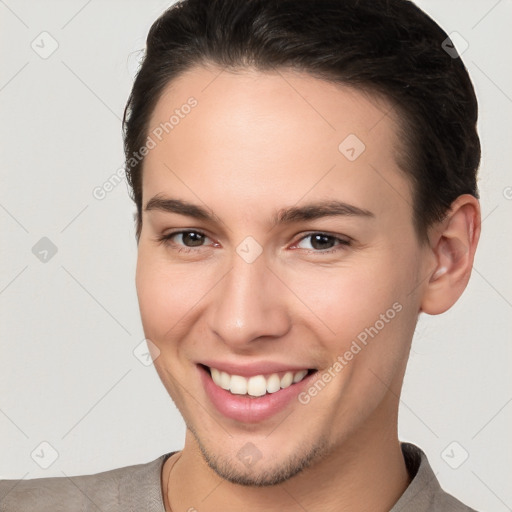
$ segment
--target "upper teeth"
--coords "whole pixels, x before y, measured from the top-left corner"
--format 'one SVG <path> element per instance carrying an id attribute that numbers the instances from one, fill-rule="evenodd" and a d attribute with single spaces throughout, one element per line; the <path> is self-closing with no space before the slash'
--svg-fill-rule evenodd
<path id="1" fill-rule="evenodd" d="M 270 393 L 274 393 L 302 380 L 307 374 L 309 370 L 302 370 L 295 372 L 289 371 L 285 373 L 281 377 L 276 373 L 272 374 L 266 378 L 264 375 L 258 375 L 247 378 L 237 375 L 232 375 L 214 368 L 210 368 L 210 373 L 215 384 L 224 389 L 229 391 L 234 394 L 247 394 L 254 397 L 263 396 L 266 392 Z"/>

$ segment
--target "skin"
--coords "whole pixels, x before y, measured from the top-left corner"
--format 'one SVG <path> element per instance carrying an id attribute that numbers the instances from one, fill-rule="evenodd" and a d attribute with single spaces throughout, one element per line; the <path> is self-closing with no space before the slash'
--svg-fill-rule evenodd
<path id="1" fill-rule="evenodd" d="M 191 69 L 169 85 L 153 112 L 149 129 L 158 126 L 193 95 L 199 103 L 145 158 L 143 178 L 143 205 L 158 194 L 195 203 L 216 214 L 218 223 L 157 210 L 144 211 L 138 250 L 136 284 L 142 320 L 158 374 L 188 426 L 184 448 L 163 465 L 162 486 L 166 510 L 285 511 L 390 510 L 410 483 L 398 440 L 397 424 L 399 396 L 413 334 L 419 313 L 440 314 L 459 298 L 468 281 L 480 230 L 480 211 L 477 199 L 464 194 L 455 201 L 445 220 L 429 230 L 429 243 L 420 243 L 413 225 L 411 183 L 396 163 L 399 142 L 397 118 L 385 101 L 293 71 L 263 72 L 247 68 L 236 72 L 201 66 Z M 295 400 L 284 410 L 255 425 L 224 418 L 211 404 L 198 377 L 196 363 L 208 359 L 242 363 L 266 360 L 284 362 L 324 373 L 364 329 L 372 325 L 397 302 L 403 309 L 306 405 Z M 333 216 L 272 226 L 273 215 L 281 209 L 334 198 L 370 212 L 372 216 Z M 356 134 L 367 148 L 355 161 L 349 161 L 337 148 L 349 134 Z M 264 252 L 249 264 L 235 250 L 247 236 L 253 236 Z M 248 441 L 257 447 L 262 459 L 247 468 L 236 455 Z M 206 234 L 200 246 L 179 234 L 162 244 L 157 237 L 184 229 Z M 314 232 L 332 235 L 320 249 L 308 235 Z M 352 242 L 341 244 L 336 238 Z"/>

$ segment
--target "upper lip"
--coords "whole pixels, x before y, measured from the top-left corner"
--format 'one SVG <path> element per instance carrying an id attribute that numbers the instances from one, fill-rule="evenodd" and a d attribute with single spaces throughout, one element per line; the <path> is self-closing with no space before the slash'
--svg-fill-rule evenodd
<path id="1" fill-rule="evenodd" d="M 283 363 L 272 361 L 261 361 L 243 364 L 239 364 L 223 361 L 207 360 L 209 361 L 203 361 L 199 364 L 225 372 L 231 375 L 237 375 L 245 377 L 249 377 L 257 375 L 264 375 L 282 372 L 297 372 L 301 370 L 306 370 L 313 369 L 309 366 L 305 365 L 291 365 L 288 363 Z"/>

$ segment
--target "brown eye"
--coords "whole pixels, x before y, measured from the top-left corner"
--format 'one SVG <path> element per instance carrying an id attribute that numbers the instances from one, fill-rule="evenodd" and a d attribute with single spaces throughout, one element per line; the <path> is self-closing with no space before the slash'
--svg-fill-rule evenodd
<path id="1" fill-rule="evenodd" d="M 334 237 L 327 235 L 320 234 L 310 235 L 311 240 L 311 244 L 314 249 L 322 250 L 331 248 L 335 245 L 336 241 Z"/>
<path id="2" fill-rule="evenodd" d="M 324 233 L 310 233 L 301 239 L 296 245 L 297 247 L 319 253 L 326 252 L 333 252 L 337 250 L 336 246 L 346 246 L 350 245 L 350 241 L 331 235 Z"/>
<path id="3" fill-rule="evenodd" d="M 176 235 L 181 235 L 183 244 L 189 247 L 194 247 L 202 245 L 206 237 L 202 234 L 197 232 L 191 231 L 179 233 Z"/>
<path id="4" fill-rule="evenodd" d="M 201 247 L 205 245 L 205 241 L 210 240 L 205 234 L 198 231 L 190 230 L 182 231 L 170 233 L 162 236 L 158 239 L 167 245 L 171 246 L 175 246 L 179 250 L 188 248 Z"/>

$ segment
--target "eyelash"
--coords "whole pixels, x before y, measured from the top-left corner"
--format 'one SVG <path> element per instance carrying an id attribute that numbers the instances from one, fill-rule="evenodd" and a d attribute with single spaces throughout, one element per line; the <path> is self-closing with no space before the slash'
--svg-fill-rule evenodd
<path id="1" fill-rule="evenodd" d="M 348 239 L 344 239 L 330 234 L 318 231 L 313 231 L 305 235 L 297 241 L 294 245 L 296 245 L 302 241 L 314 235 L 322 235 L 333 239 L 339 243 L 330 249 L 320 250 L 303 249 L 310 253 L 314 253 L 323 255 L 337 252 L 351 245 L 352 241 Z M 179 253 L 187 253 L 194 252 L 195 248 L 179 245 L 169 240 L 176 235 L 182 234 L 193 233 L 200 235 L 206 238 L 209 238 L 206 234 L 198 230 L 182 230 L 173 232 L 157 237 L 157 241 L 171 248 Z M 197 248 L 202 248 L 205 246 L 197 246 Z"/>

